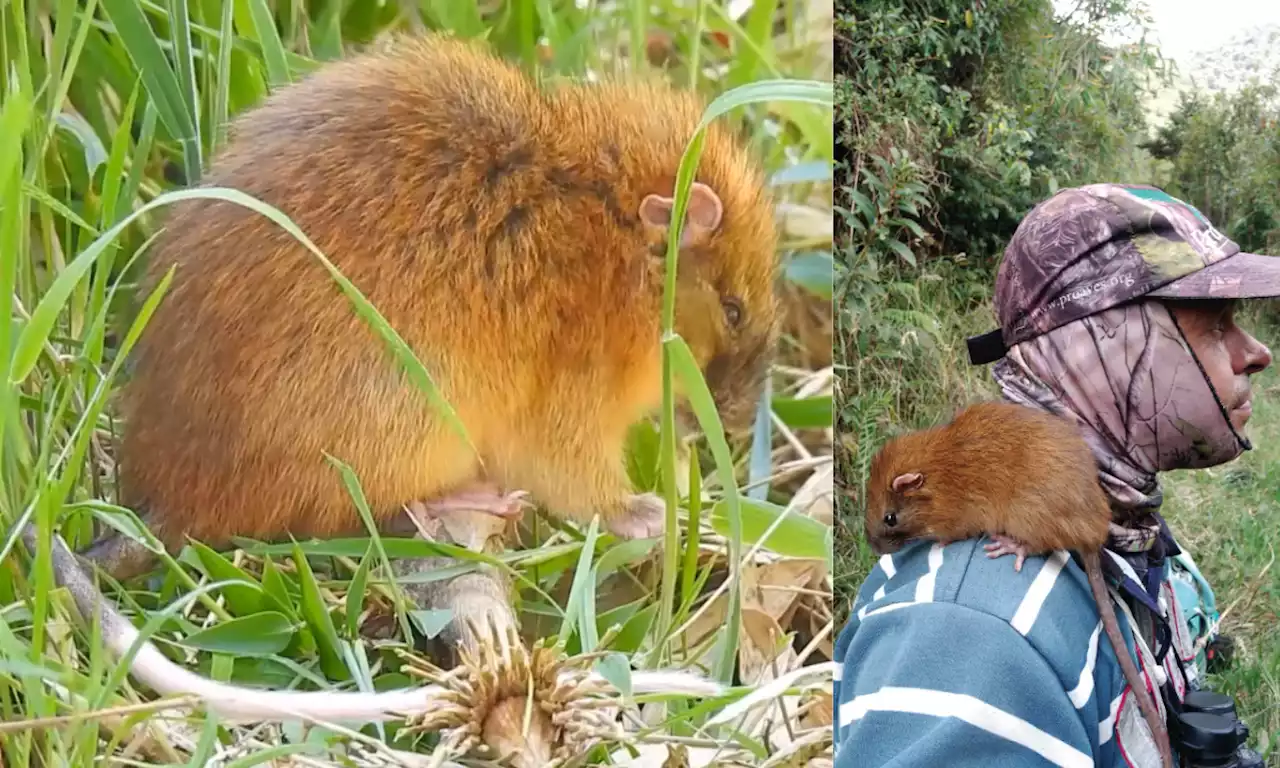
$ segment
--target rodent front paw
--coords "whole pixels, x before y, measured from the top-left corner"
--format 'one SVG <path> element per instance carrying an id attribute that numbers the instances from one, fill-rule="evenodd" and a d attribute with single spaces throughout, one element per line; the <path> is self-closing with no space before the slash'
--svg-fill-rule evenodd
<path id="1" fill-rule="evenodd" d="M 626 539 L 638 539 L 655 537 L 662 534 L 665 526 L 665 516 L 666 504 L 662 498 L 652 493 L 631 495 L 623 512 L 605 521 L 608 528 L 614 535 Z"/>

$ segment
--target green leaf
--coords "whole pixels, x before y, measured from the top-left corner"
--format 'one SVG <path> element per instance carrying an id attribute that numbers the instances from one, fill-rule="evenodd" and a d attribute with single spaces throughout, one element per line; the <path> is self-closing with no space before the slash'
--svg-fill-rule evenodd
<path id="1" fill-rule="evenodd" d="M 832 528 L 808 516 L 794 512 L 787 512 L 787 508 L 764 501 L 742 500 L 740 504 L 743 544 L 752 547 L 763 538 L 770 527 L 781 518 L 776 527 L 765 541 L 763 547 L 777 554 L 788 557 L 825 560 L 829 557 Z M 729 528 L 727 506 L 723 500 L 713 506 L 709 522 L 714 530 L 725 536 Z"/>
<path id="2" fill-rule="evenodd" d="M 673 374 L 681 379 L 712 450 L 729 507 L 730 526 L 729 545 L 730 568 L 728 594 L 729 611 L 722 653 L 716 676 L 726 683 L 732 679 L 736 665 L 740 626 L 740 578 L 741 540 L 737 508 L 739 497 L 733 462 L 723 435 L 722 425 L 698 367 L 686 344 L 674 331 L 679 244 L 690 192 L 705 139 L 705 128 L 721 115 L 746 104 L 773 100 L 832 105 L 834 100 L 833 84 L 809 80 L 768 80 L 733 88 L 719 95 L 706 108 L 683 153 L 677 169 L 671 227 L 668 232 L 662 312 L 663 352 L 663 384 L 661 460 L 667 511 L 660 602 L 663 607 L 656 631 L 664 636 L 669 629 L 679 569 L 679 546 L 676 516 L 674 409 Z M 652 665 L 660 663 L 665 648 L 660 644 L 650 657 Z"/>
<path id="3" fill-rule="evenodd" d="M 926 237 L 926 234 L 921 226 L 915 221 L 911 219 L 901 218 L 897 218 L 893 222 L 910 230 L 918 238 L 922 239 Z"/>
<path id="4" fill-rule="evenodd" d="M 632 683 L 631 668 L 626 656 L 620 653 L 609 653 L 596 662 L 595 669 L 602 677 L 621 692 L 623 699 L 629 699 L 632 694 Z"/>
<path id="5" fill-rule="evenodd" d="M 263 562 L 262 581 L 263 589 L 290 618 L 295 620 L 300 618 L 294 607 L 294 600 L 289 591 L 286 583 L 278 568 L 274 564 L 270 557 L 266 557 Z"/>
<path id="6" fill-rule="evenodd" d="M 262 657 L 274 655 L 284 650 L 292 639 L 295 629 L 293 622 L 284 614 L 273 611 L 267 611 L 226 621 L 192 634 L 183 640 L 184 645 L 211 652 L 231 654 L 237 656 Z"/>
<path id="7" fill-rule="evenodd" d="M 190 117 L 192 128 L 191 135 L 181 137 L 184 173 L 188 185 L 198 184 L 203 174 L 202 146 L 199 133 L 200 103 L 194 68 L 194 52 L 192 47 L 188 0 L 168 0 L 168 16 L 174 56 L 177 66 L 175 78 L 184 102 L 184 110 Z"/>
<path id="8" fill-rule="evenodd" d="M 381 563 L 388 573 L 392 573 L 392 567 L 388 557 L 358 477 L 350 466 L 326 453 L 326 459 L 338 469 L 345 488 L 356 506 L 362 521 L 370 535 L 370 548 L 379 555 Z M 400 607 L 405 600 L 393 578 L 391 587 L 397 598 L 397 617 L 406 636 L 410 633 L 409 620 Z"/>
<path id="9" fill-rule="evenodd" d="M 712 452 L 725 497 L 721 503 L 725 504 L 729 523 L 729 552 L 730 570 L 728 595 L 729 613 L 726 619 L 724 651 L 717 674 L 721 681 L 731 681 L 736 664 L 741 618 L 740 579 L 740 566 L 742 554 L 742 536 L 739 509 L 742 500 L 738 492 L 732 457 L 724 435 L 723 426 L 709 391 L 692 352 L 680 336 L 673 334 L 663 341 L 669 351 L 672 367 L 687 395 Z"/>
<path id="10" fill-rule="evenodd" d="M 431 610 L 413 610 L 409 612 L 412 621 L 422 635 L 429 639 L 433 639 L 438 636 L 453 619 L 454 613 L 451 609 L 433 609 Z"/>
<path id="11" fill-rule="evenodd" d="M 370 564 L 376 554 L 372 539 L 349 583 L 346 599 L 346 620 L 347 636 L 352 639 L 359 637 L 359 622 L 364 602 Z"/>
<path id="12" fill-rule="evenodd" d="M 653 624 L 659 606 L 655 603 L 650 603 L 630 617 L 614 637 L 610 647 L 620 652 L 628 654 L 635 654 L 641 647 Z"/>
<path id="13" fill-rule="evenodd" d="M 349 678 L 349 672 L 343 663 L 339 649 L 340 641 L 328 610 L 307 560 L 295 542 L 293 559 L 297 570 L 298 583 L 301 591 L 301 613 L 307 624 L 314 631 L 321 667 L 330 679 L 345 680 Z"/>
<path id="14" fill-rule="evenodd" d="M 457 0 L 431 0 L 431 9 L 443 28 L 454 33 L 462 39 L 469 39 L 483 37 L 487 30 L 485 23 L 480 15 L 479 4 L 474 2 L 457 2 Z"/>
<path id="15" fill-rule="evenodd" d="M 900 256 L 906 262 L 913 267 L 917 265 L 916 259 L 912 251 L 902 242 L 895 240 L 887 240 L 887 246 Z"/>
<path id="16" fill-rule="evenodd" d="M 699 129 L 703 128 L 719 117 L 736 108 L 754 103 L 773 101 L 782 101 L 808 103 L 826 106 L 834 106 L 834 92 L 832 83 L 813 80 L 772 79 L 759 81 L 734 88 L 721 94 L 708 105 L 699 124 Z"/>
<path id="17" fill-rule="evenodd" d="M 863 215 L 867 223 L 874 222 L 877 218 L 877 214 L 874 206 L 869 198 L 858 190 L 850 188 L 846 190 L 853 201 L 855 206 Z"/>
<path id="18" fill-rule="evenodd" d="M 834 260 L 830 252 L 813 251 L 798 254 L 789 260 L 785 269 L 785 274 L 788 279 L 825 300 L 830 300 L 832 296 L 834 277 Z"/>
<path id="19" fill-rule="evenodd" d="M 830 428 L 833 423 L 833 396 L 826 395 L 799 399 L 782 397 L 772 398 L 772 407 L 774 412 L 784 423 L 795 429 L 818 428 Z"/>
<path id="20" fill-rule="evenodd" d="M 247 572 L 237 567 L 217 552 L 195 540 L 188 542 L 210 579 L 245 582 L 243 584 L 229 585 L 222 590 L 228 606 L 234 613 L 241 615 L 255 614 L 263 609 L 263 592 L 254 578 Z"/>
<path id="21" fill-rule="evenodd" d="M 212 104 L 210 108 L 210 151 L 215 152 L 224 139 L 223 130 L 229 119 L 229 104 L 232 86 L 231 74 L 233 46 L 233 14 L 234 4 L 228 0 L 221 0 L 222 12 L 217 46 L 216 77 Z"/>
<path id="22" fill-rule="evenodd" d="M 656 488 L 658 483 L 658 469 L 660 448 L 659 431 L 648 419 L 633 424 L 628 433 L 625 452 L 628 476 L 634 487 L 641 491 L 650 491 Z"/>
<path id="23" fill-rule="evenodd" d="M 55 119 L 57 125 L 72 134 L 82 147 L 88 172 L 91 176 L 96 172 L 97 168 L 106 162 L 108 154 L 101 140 L 97 135 L 92 127 L 84 118 L 77 114 L 65 112 L 60 112 Z"/>
<path id="24" fill-rule="evenodd" d="M 654 549 L 659 540 L 655 538 L 625 540 L 607 550 L 598 560 L 595 567 L 595 584 L 599 585 L 609 574 L 622 567 L 643 559 Z"/>

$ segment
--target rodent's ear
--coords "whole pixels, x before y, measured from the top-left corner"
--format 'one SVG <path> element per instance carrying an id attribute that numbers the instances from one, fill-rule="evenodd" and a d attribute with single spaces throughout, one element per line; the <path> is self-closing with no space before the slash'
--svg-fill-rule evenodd
<path id="1" fill-rule="evenodd" d="M 719 228 L 723 216 L 723 205 L 719 197 L 712 188 L 701 182 L 694 182 L 691 187 L 680 244 L 681 248 L 702 242 Z M 638 210 L 643 223 L 647 226 L 666 230 L 671 226 L 674 198 L 651 194 L 643 199 Z"/>
<path id="2" fill-rule="evenodd" d="M 917 490 L 924 485 L 924 477 L 921 473 L 915 472 L 900 474 L 892 480 L 891 487 L 892 491 L 896 493 L 903 493 L 909 491 Z"/>

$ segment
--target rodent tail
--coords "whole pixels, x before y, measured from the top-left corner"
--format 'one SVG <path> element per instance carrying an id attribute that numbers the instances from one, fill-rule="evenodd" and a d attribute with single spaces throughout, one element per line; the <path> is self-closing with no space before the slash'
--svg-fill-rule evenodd
<path id="1" fill-rule="evenodd" d="M 1100 551 L 1083 551 L 1081 553 L 1089 583 L 1099 610 L 1104 629 L 1120 664 L 1124 676 L 1138 702 L 1139 708 L 1152 733 L 1160 753 L 1163 768 L 1174 768 L 1167 727 L 1150 696 L 1143 679 L 1132 658 L 1119 630 L 1118 621 L 1110 595 L 1102 576 Z"/>
<path id="2" fill-rule="evenodd" d="M 194 674 L 165 657 L 150 641 L 143 641 L 131 665 L 132 674 L 161 695 L 194 695 L 205 701 L 209 709 L 232 721 L 288 720 L 293 719 L 324 721 L 376 721 L 399 719 L 410 713 L 422 712 L 429 708 L 433 693 L 444 692 L 436 686 L 380 693 L 269 691 L 232 686 Z M 101 623 L 103 639 L 117 659 L 123 658 L 140 639 L 140 634 L 133 624 L 111 606 L 83 570 L 60 536 L 53 535 L 51 550 L 55 579 L 70 592 L 80 611 L 88 620 L 97 615 Z M 23 530 L 23 539 L 33 554 L 37 549 L 37 530 L 29 523 Z"/>
<path id="3" fill-rule="evenodd" d="M 296 720 L 323 722 L 363 722 L 397 720 L 413 715 L 429 713 L 435 706 L 444 706 L 443 687 L 432 685 L 375 693 L 318 691 L 272 691 L 227 685 L 190 672 L 164 656 L 150 641 L 141 641 L 131 666 L 132 675 L 162 696 L 189 695 L 201 698 L 209 709 L 230 722 L 250 722 Z M 50 542 L 55 580 L 70 592 L 80 612 L 88 619 L 98 615 L 106 645 L 117 660 L 126 656 L 141 639 L 140 632 L 106 601 L 58 534 Z M 633 672 L 632 687 L 635 693 L 669 693 L 708 697 L 723 695 L 725 686 L 684 671 Z M 31 553 L 38 551 L 38 531 L 28 523 L 21 534 Z M 607 682 L 597 674 L 598 682 Z"/>

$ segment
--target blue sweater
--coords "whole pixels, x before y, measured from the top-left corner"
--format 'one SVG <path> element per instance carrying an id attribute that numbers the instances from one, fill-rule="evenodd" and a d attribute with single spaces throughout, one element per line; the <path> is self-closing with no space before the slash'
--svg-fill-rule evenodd
<path id="1" fill-rule="evenodd" d="M 1113 768 L 1142 768 L 1159 765 L 1156 749 L 1105 634 L 1084 572 L 1066 552 L 1026 559 L 1021 573 L 1014 570 L 1014 557 L 988 558 L 979 538 L 943 546 L 920 541 L 882 559 L 863 584 L 851 616 L 836 643 L 836 768 L 1027 768 L 1046 765 Z M 1135 648 L 1127 611 L 1114 601 L 1122 632 L 1131 651 Z M 1157 667 L 1144 651 L 1142 669 L 1149 677 Z"/>

